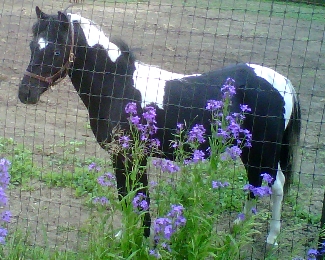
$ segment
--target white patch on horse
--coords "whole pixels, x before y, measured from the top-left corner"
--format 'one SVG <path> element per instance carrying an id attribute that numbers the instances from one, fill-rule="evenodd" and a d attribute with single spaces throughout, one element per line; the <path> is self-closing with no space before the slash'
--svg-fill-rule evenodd
<path id="1" fill-rule="evenodd" d="M 192 76 L 197 76 L 201 74 L 186 75 L 170 72 L 151 65 L 146 64 L 136 61 L 135 64 L 136 69 L 133 75 L 134 84 L 135 88 L 141 92 L 142 100 L 142 105 L 143 107 L 151 103 L 155 103 L 159 108 L 163 108 L 163 101 L 166 81 L 177 79 L 181 79 L 185 77 Z"/>
<path id="2" fill-rule="evenodd" d="M 119 48 L 113 43 L 109 41 L 109 39 L 99 27 L 99 26 L 90 20 L 83 17 L 77 14 L 68 13 L 67 15 L 70 17 L 70 21 L 72 24 L 74 20 L 75 21 L 79 22 L 82 29 L 85 35 L 88 45 L 92 47 L 97 44 L 101 45 L 105 50 L 106 48 L 109 58 L 113 61 L 111 62 L 116 62 L 116 61 L 121 54 L 121 52 Z"/>
<path id="3" fill-rule="evenodd" d="M 294 98 L 296 95 L 296 93 L 292 85 L 290 80 L 280 74 L 269 68 L 258 65 L 252 64 L 247 64 L 249 67 L 253 68 L 257 76 L 263 78 L 269 82 L 282 96 L 284 100 L 285 104 L 285 111 L 284 115 L 285 123 L 285 128 L 286 128 L 289 122 L 292 112 L 294 102 Z"/>
<path id="4" fill-rule="evenodd" d="M 47 40 L 41 37 L 38 39 L 38 43 L 40 50 L 41 50 L 45 48 L 46 48 L 46 47 L 49 43 Z"/>

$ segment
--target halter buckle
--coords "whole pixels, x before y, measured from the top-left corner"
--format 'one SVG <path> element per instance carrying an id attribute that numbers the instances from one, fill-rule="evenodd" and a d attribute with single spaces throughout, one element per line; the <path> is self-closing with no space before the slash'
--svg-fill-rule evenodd
<path id="1" fill-rule="evenodd" d="M 74 61 L 75 57 L 74 53 L 70 52 L 69 57 L 69 62 L 72 63 Z"/>

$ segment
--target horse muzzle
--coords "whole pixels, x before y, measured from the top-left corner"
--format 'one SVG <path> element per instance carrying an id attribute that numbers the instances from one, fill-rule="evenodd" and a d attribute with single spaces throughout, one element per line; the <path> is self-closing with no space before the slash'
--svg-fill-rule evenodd
<path id="1" fill-rule="evenodd" d="M 38 91 L 36 87 L 31 86 L 28 84 L 24 84 L 22 81 L 19 86 L 18 97 L 21 102 L 25 104 L 35 104 L 39 101 L 40 97 L 39 91 Z"/>

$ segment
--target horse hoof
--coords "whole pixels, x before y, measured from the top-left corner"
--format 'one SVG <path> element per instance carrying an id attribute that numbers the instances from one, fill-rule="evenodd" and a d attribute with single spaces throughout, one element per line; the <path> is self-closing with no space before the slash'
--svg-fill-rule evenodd
<path id="1" fill-rule="evenodd" d="M 116 240 L 117 239 L 121 239 L 122 235 L 122 230 L 119 230 L 115 235 Z"/>
<path id="2" fill-rule="evenodd" d="M 266 242 L 265 245 L 266 243 L 265 248 L 267 253 L 268 252 L 273 251 L 278 249 L 278 243 L 276 242 L 272 244 Z"/>

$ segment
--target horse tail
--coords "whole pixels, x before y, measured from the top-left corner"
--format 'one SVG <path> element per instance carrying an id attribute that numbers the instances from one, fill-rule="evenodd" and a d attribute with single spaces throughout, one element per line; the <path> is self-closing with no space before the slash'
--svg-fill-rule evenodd
<path id="1" fill-rule="evenodd" d="M 287 194 L 293 181 L 293 176 L 296 169 L 298 158 L 298 151 L 300 142 L 301 120 L 301 113 L 299 100 L 294 88 L 289 80 L 287 80 L 287 86 L 291 89 L 292 93 L 293 101 L 292 113 L 288 124 L 284 132 L 281 149 L 280 160 L 280 165 L 286 179 L 284 187 L 284 193 Z"/>

